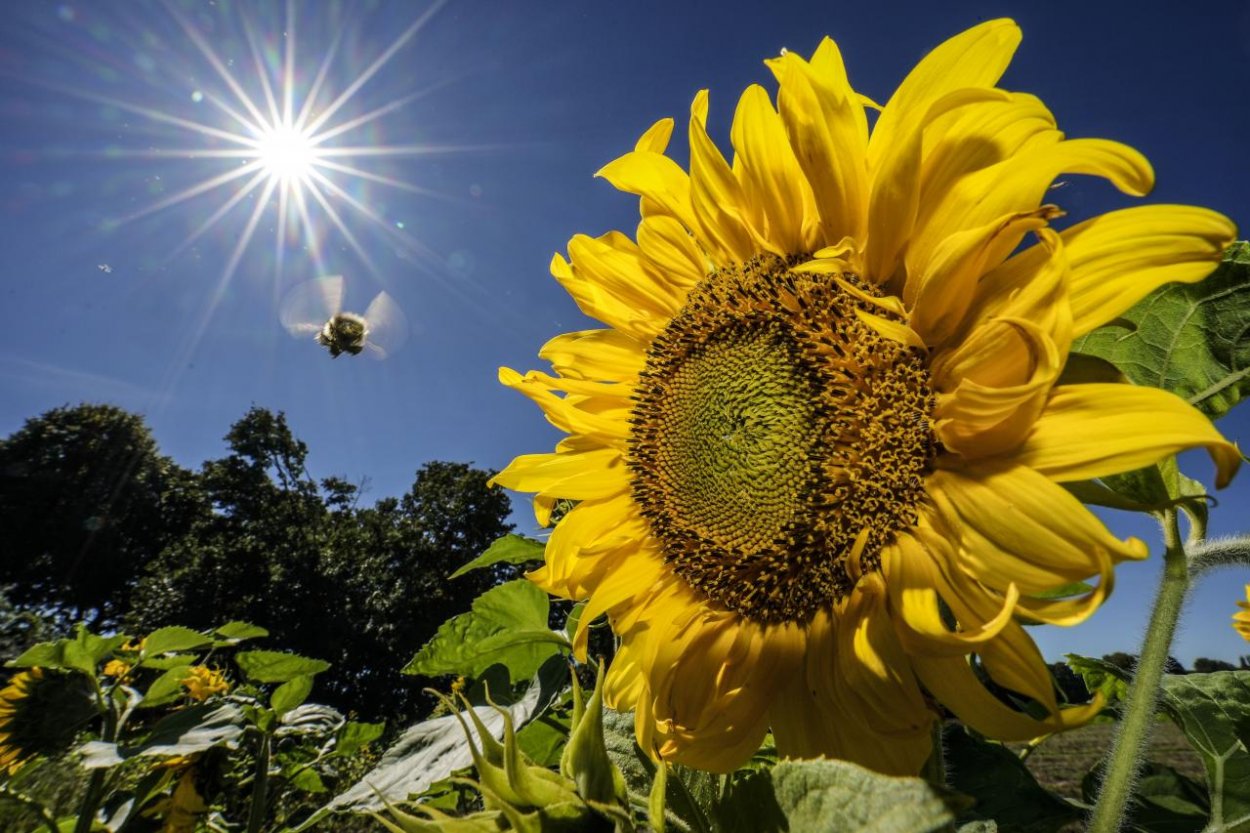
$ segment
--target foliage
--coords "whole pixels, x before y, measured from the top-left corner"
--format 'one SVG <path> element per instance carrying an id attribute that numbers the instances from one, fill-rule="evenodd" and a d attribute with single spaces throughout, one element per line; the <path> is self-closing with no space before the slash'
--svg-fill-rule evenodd
<path id="1" fill-rule="evenodd" d="M 0 556 L 0 584 L 9 584 L 8 597 L 19 605 L 59 609 L 69 621 L 89 616 L 101 623 L 113 623 L 128 606 L 131 581 L 168 545 L 208 511 L 192 474 L 160 454 L 144 420 L 110 405 L 83 405 L 59 408 L 27 421 L 16 433 L 0 441 L 0 529 L 4 529 L 5 545 Z"/>
<path id="2" fill-rule="evenodd" d="M 223 819 L 246 817 L 250 833 L 287 821 L 280 808 L 292 806 L 289 793 L 324 793 L 339 777 L 335 762 L 352 757 L 381 735 L 382 725 L 349 721 L 333 708 L 303 702 L 311 692 L 313 676 L 326 670 L 329 664 L 285 652 L 237 649 L 247 636 L 261 636 L 263 630 L 238 621 L 212 632 L 199 632 L 183 627 L 166 627 L 135 641 L 123 635 L 101 637 L 80 626 L 73 636 L 33 646 L 9 665 L 30 670 L 44 679 L 60 678 L 75 681 L 82 721 L 72 722 L 63 699 L 21 702 L 28 731 L 18 739 L 35 754 L 9 775 L 0 774 L 0 798 L 38 809 L 39 818 L 55 820 L 64 808 L 44 805 L 26 791 L 43 766 L 61 767 L 72 745 L 79 765 L 90 774 L 71 816 L 57 825 L 105 820 L 110 830 L 137 829 L 144 819 L 164 819 L 169 829 L 182 823 L 189 831 L 213 812 Z"/>
<path id="3" fill-rule="evenodd" d="M 283 415 L 254 408 L 233 426 L 227 436 L 231 454 L 203 465 L 199 481 L 215 512 L 200 519 L 188 533 L 165 549 L 140 579 L 127 622 L 139 630 L 177 623 L 203 629 L 226 617 L 261 622 L 280 643 L 296 651 L 326 657 L 333 665 L 318 687 L 327 702 L 369 717 L 411 720 L 429 708 L 420 691 L 422 683 L 398 675 L 403 656 L 430 637 L 446 618 L 467 609 L 475 596 L 490 586 L 494 577 L 481 572 L 449 583 L 446 576 L 508 530 L 509 500 L 500 490 L 487 488 L 489 473 L 461 463 L 431 462 L 421 466 L 411 489 L 399 499 L 384 499 L 369 507 L 358 507 L 359 489 L 338 478 L 326 478 L 324 496 L 306 470 L 307 447 L 293 435 Z"/>

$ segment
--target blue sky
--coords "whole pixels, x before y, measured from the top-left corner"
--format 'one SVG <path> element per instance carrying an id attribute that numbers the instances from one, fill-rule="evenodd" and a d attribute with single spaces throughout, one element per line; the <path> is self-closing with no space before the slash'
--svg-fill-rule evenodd
<path id="1" fill-rule="evenodd" d="M 515 454 L 547 450 L 559 437 L 529 402 L 496 384 L 497 367 L 535 368 L 537 347 L 557 333 L 592 326 L 547 274 L 547 263 L 574 233 L 634 228 L 637 202 L 592 176 L 660 116 L 685 117 L 696 90 L 711 89 L 711 130 L 724 146 L 736 97 L 748 83 L 773 83 L 761 61 L 785 47 L 808 54 L 826 33 L 838 40 L 856 88 L 881 101 L 923 53 L 951 34 L 989 17 L 1014 16 L 1025 39 L 1003 86 L 1040 95 L 1070 136 L 1105 136 L 1135 145 L 1154 163 L 1159 183 L 1150 201 L 1199 203 L 1223 211 L 1250 230 L 1250 169 L 1244 156 L 1250 118 L 1237 100 L 1250 83 L 1250 7 L 1243 2 L 1166 3 L 656 2 L 452 2 L 433 10 L 425 2 L 294 2 L 294 25 L 279 2 L 117 2 L 8 4 L 0 16 L 0 246 L 7 343 L 0 353 L 0 433 L 51 407 L 85 400 L 110 402 L 145 414 L 163 450 L 190 467 L 222 453 L 224 432 L 252 404 L 285 411 L 295 432 L 311 446 L 311 473 L 369 480 L 369 499 L 404 492 L 422 461 L 463 460 L 498 469 Z M 187 125 L 243 131 L 219 102 L 247 117 L 225 74 L 264 112 L 263 74 L 277 83 L 291 41 L 296 113 L 323 66 L 319 108 L 346 96 L 323 128 L 350 127 L 328 140 L 361 175 L 333 171 L 323 193 L 342 228 L 313 200 L 308 230 L 280 222 L 276 195 L 259 207 L 260 187 L 209 224 L 247 176 L 177 201 L 178 196 L 247 162 L 208 154 L 233 145 Z M 330 357 L 308 338 L 294 340 L 279 324 L 279 302 L 291 286 L 328 273 L 346 276 L 346 309 L 361 311 L 381 289 L 392 295 L 410 323 L 407 343 L 384 362 Z M 1157 552 L 1148 563 L 1122 567 L 1114 598 L 1085 626 L 1033 631 L 1047 656 L 1136 649 L 1159 572 Z M 1228 571 L 1206 578 L 1194 594 L 1174 653 L 1184 661 L 1250 652 L 1227 624 L 1249 575 Z M 1056 197 L 1075 220 L 1129 203 L 1108 186 L 1074 177 Z M 1211 529 L 1227 535 L 1250 522 L 1246 477 L 1222 495 Z M 1108 518 L 1116 532 L 1158 540 L 1149 522 L 1121 516 Z M 1223 420 L 1225 434 L 1248 445 L 1250 406 Z M 1209 481 L 1209 461 L 1185 458 L 1193 474 Z M 385 155 L 352 153 L 358 147 L 391 148 Z M 517 496 L 518 521 L 528 521 L 524 496 Z"/>

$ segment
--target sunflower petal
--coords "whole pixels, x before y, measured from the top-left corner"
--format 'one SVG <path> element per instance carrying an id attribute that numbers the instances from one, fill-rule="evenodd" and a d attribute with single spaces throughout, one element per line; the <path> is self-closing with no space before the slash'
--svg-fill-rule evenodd
<path id="1" fill-rule="evenodd" d="M 867 148 L 867 126 L 863 107 L 851 87 L 839 52 L 832 40 L 824 38 L 810 64 L 792 52 L 766 62 L 779 81 L 779 110 L 792 150 L 814 194 L 824 243 L 829 244 L 848 236 L 862 240 L 866 226 L 868 186 L 865 156 Z"/>
<path id="2" fill-rule="evenodd" d="M 988 462 L 971 465 L 964 471 L 939 470 L 930 475 L 926 486 L 948 528 L 960 538 L 959 558 L 969 571 L 991 585 L 1005 587 L 1014 581 L 1025 595 L 1040 592 L 1067 582 L 1084 580 L 1099 570 L 1091 551 L 1101 549 L 1113 559 L 1138 559 L 1146 556 L 1145 546 L 1134 538 L 1123 542 L 1111 535 L 1097 518 L 1066 490 L 1026 466 L 1007 466 Z"/>
<path id="3" fill-rule="evenodd" d="M 804 212 L 809 206 L 814 210 L 815 202 L 797 161 L 788 143 L 784 126 L 766 91 L 758 85 L 751 85 L 744 92 L 739 101 L 731 129 L 731 140 L 737 154 L 735 164 L 741 164 L 741 179 L 746 202 L 758 215 L 753 221 L 776 251 L 782 254 L 803 251 Z"/>
<path id="4" fill-rule="evenodd" d="M 1230 482 L 1240 465 L 1241 455 L 1236 446 L 1226 440 L 1206 416 L 1177 396 L 1161 389 L 1128 385 L 1091 383 L 1056 387 L 1039 419 L 1016 455 L 1017 460 L 1060 482 L 1083 480 L 1134 470 L 1157 462 L 1188 448 L 1205 447 L 1217 466 L 1216 486 L 1222 488 Z"/>
<path id="5" fill-rule="evenodd" d="M 1159 286 L 1169 282 L 1192 283 L 1205 278 L 1218 264 L 1226 248 L 1236 240 L 1237 228 L 1227 217 L 1208 209 L 1175 205 L 1140 206 L 1105 214 L 1068 229 L 1062 235 L 1071 265 L 1071 300 L 1077 336 L 1114 319 Z"/>

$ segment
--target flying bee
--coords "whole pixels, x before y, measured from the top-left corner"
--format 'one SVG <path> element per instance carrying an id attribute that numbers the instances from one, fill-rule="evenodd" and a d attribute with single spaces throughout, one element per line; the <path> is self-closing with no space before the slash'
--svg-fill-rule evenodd
<path id="1" fill-rule="evenodd" d="M 283 327 L 296 338 L 311 335 L 336 358 L 343 353 L 354 355 L 364 353 L 372 358 L 383 359 L 393 354 L 406 340 L 408 333 L 406 318 L 392 297 L 384 291 L 375 296 L 363 314 L 344 311 L 342 307 L 345 285 L 343 276 L 327 276 L 300 284 L 288 292 L 281 304 L 280 316 Z"/>

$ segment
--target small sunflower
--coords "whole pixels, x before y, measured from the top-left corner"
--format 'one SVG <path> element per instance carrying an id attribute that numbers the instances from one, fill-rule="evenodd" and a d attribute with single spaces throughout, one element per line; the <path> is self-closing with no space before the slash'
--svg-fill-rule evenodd
<path id="1" fill-rule="evenodd" d="M 71 746 L 77 734 L 98 714 L 84 680 L 78 675 L 61 673 L 36 667 L 16 673 L 0 692 L 0 773 L 11 775 L 37 755 L 54 755 L 65 751 Z"/>
<path id="2" fill-rule="evenodd" d="M 838 756 L 890 773 L 916 773 L 930 753 L 935 699 L 986 736 L 1027 739 L 1084 721 L 1097 707 L 1060 710 L 1045 663 L 1021 622 L 1072 624 L 1090 615 L 1112 589 L 1114 563 L 1148 555 L 1141 540 L 1118 540 L 1060 484 L 1132 470 L 1195 446 L 1211 451 L 1222 487 L 1234 475 L 1240 456 L 1202 414 L 1169 392 L 1123 384 L 1069 384 L 1061 376 L 1073 339 L 1118 316 L 1158 285 L 1202 280 L 1236 236 L 1229 219 L 1203 208 L 1162 204 L 1112 212 L 1056 232 L 1048 224 L 1063 212 L 1044 200 L 1055 177 L 1068 173 L 1104 176 L 1127 194 L 1142 195 L 1154 185 L 1151 167 L 1136 150 L 1104 139 L 1066 139 L 1038 98 L 996 87 L 1021 37 L 1014 22 L 996 19 L 958 35 L 928 54 L 880 109 L 852 88 L 835 42 L 825 38 L 809 60 L 789 51 L 765 63 L 780 84 L 775 103 L 763 86 L 749 86 L 738 102 L 731 129 L 732 159 L 724 158 L 707 134 L 708 93 L 695 95 L 689 122 L 689 172 L 665 155 L 674 120 L 661 120 L 598 175 L 642 200 L 637 235 L 575 236 L 551 270 L 584 312 L 609 326 L 555 337 L 539 351 L 556 373 L 500 371 L 501 382 L 533 399 L 567 436 L 551 453 L 518 456 L 495 481 L 534 494 L 540 524 L 560 499 L 577 502 L 555 527 L 534 581 L 554 595 L 589 600 L 574 645 L 584 656 L 588 624 L 605 612 L 622 641 L 605 683 L 609 706 L 635 710 L 639 744 L 669 760 L 723 772 L 747 760 L 770 729 L 783 756 Z M 1005 706 L 981 684 L 968 658 L 974 652 L 992 681 L 1035 702 L 1048 716 L 1036 719 Z M 1045 591 L 1097 576 L 1098 587 L 1082 597 L 1054 601 Z"/>
<path id="3" fill-rule="evenodd" d="M 1238 601 L 1237 604 L 1241 610 L 1232 616 L 1234 629 L 1248 642 L 1250 642 L 1250 583 L 1245 587 L 1247 601 Z"/>
<path id="4" fill-rule="evenodd" d="M 188 675 L 180 681 L 182 686 L 187 689 L 189 696 L 196 701 L 203 701 L 214 695 L 226 693 L 230 687 L 229 683 L 221 671 L 202 666 L 193 666 L 188 671 Z"/>

